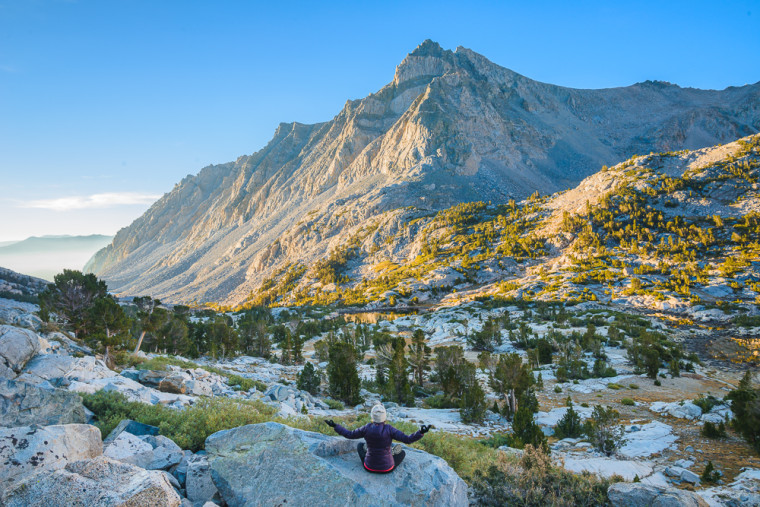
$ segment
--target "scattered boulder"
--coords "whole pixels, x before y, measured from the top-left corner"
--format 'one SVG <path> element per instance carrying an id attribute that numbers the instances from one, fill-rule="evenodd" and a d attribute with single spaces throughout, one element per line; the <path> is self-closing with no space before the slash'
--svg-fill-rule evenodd
<path id="1" fill-rule="evenodd" d="M 730 484 L 699 490 L 698 494 L 704 498 L 711 505 L 724 505 L 732 507 L 755 507 L 760 506 L 760 470 L 753 468 L 745 468 L 740 474 L 736 476 L 734 481 Z"/>
<path id="2" fill-rule="evenodd" d="M 41 347 L 41 352 L 46 353 L 51 353 L 65 355 L 92 355 L 93 353 L 92 349 L 83 344 L 79 343 L 60 332 L 53 332 L 45 335 L 45 341 L 47 345 Z"/>
<path id="3" fill-rule="evenodd" d="M 638 507 L 707 507 L 708 505 L 702 498 L 693 492 L 672 488 L 666 488 L 640 483 L 630 483 L 620 482 L 610 486 L 608 490 L 608 497 L 613 506 Z"/>
<path id="4" fill-rule="evenodd" d="M 186 488 L 187 498 L 196 505 L 200 504 L 203 505 L 209 501 L 219 501 L 219 493 L 212 479 L 211 469 L 206 455 L 194 455 L 188 460 L 186 480 Z"/>
<path id="5" fill-rule="evenodd" d="M 28 363 L 17 380 L 37 384 L 58 379 L 64 379 L 71 381 L 87 382 L 94 379 L 108 378 L 117 375 L 114 371 L 110 370 L 103 361 L 99 360 L 92 356 L 86 356 L 79 358 L 66 355 L 54 354 L 39 354 Z"/>
<path id="6" fill-rule="evenodd" d="M 182 500 L 162 471 L 148 471 L 135 466 L 113 460 L 104 456 L 100 456 L 93 459 L 71 462 L 61 469 L 49 474 L 37 474 L 18 483 L 5 494 L 4 505 L 8 507 L 49 507 L 53 505 L 97 505 L 134 506 L 149 505 L 153 507 L 178 507 Z"/>
<path id="7" fill-rule="evenodd" d="M 49 472 L 62 468 L 70 461 L 93 458 L 102 454 L 102 445 L 100 431 L 94 426 L 83 424 L 70 424 L 41 427 L 30 426 L 0 429 L 0 491 L 5 491 L 17 481 L 37 472 Z"/>
<path id="8" fill-rule="evenodd" d="M 119 436 L 123 432 L 127 432 L 135 436 L 158 435 L 159 431 L 158 427 L 137 422 L 130 419 L 123 419 L 109 434 L 104 440 L 103 444 L 109 444 Z"/>
<path id="9" fill-rule="evenodd" d="M 14 378 L 23 368 L 32 357 L 39 352 L 40 348 L 39 338 L 36 333 L 30 330 L 7 325 L 0 325 L 0 364 L 3 368 L 0 372 L 6 378 Z M 8 370 L 16 373 L 11 377 Z"/>
<path id="10" fill-rule="evenodd" d="M 117 376 L 108 378 L 96 379 L 86 382 L 72 381 L 68 389 L 72 391 L 91 394 L 102 390 L 107 391 L 115 391 L 124 395 L 128 400 L 148 404 L 160 404 L 172 406 L 178 408 L 188 405 L 194 401 L 192 397 L 186 395 L 178 394 L 165 393 L 143 385 L 126 377 L 118 375 Z"/>
<path id="11" fill-rule="evenodd" d="M 521 449 L 513 448 L 506 445 L 505 445 L 498 447 L 498 450 L 503 452 L 507 455 L 512 456 L 517 458 L 521 458 L 525 452 Z"/>
<path id="12" fill-rule="evenodd" d="M 138 377 L 140 383 L 147 386 L 153 387 L 163 392 L 178 394 L 185 394 L 187 391 L 187 387 L 185 384 L 185 378 L 181 375 L 171 371 L 153 370 L 141 370 Z"/>
<path id="13" fill-rule="evenodd" d="M 44 426 L 59 424 L 86 423 L 85 409 L 79 396 L 73 393 L 60 389 L 46 389 L 26 383 L 0 379 L 0 427 L 6 427 L 27 426 L 33 424 Z"/>
<path id="14" fill-rule="evenodd" d="M 12 302 L 15 307 L 0 306 L 0 320 L 1 320 L 11 325 L 34 330 L 39 330 L 42 324 L 42 322 L 40 318 L 32 313 L 33 307 L 24 307 L 26 303 Z"/>
<path id="15" fill-rule="evenodd" d="M 148 470 L 167 470 L 181 461 L 183 456 L 183 450 L 170 439 L 161 435 L 150 435 L 136 436 L 123 430 L 118 436 L 107 444 L 103 453 L 107 457 L 126 463 L 132 464 Z"/>
<path id="16" fill-rule="evenodd" d="M 665 469 L 666 475 L 676 478 L 682 481 L 688 482 L 692 484 L 699 484 L 700 480 L 699 476 L 693 472 L 679 466 L 670 466 Z"/>
<path id="17" fill-rule="evenodd" d="M 206 443 L 212 478 L 223 500 L 231 507 L 245 505 L 322 504 L 362 506 L 377 505 L 406 505 L 449 506 L 468 505 L 467 486 L 443 459 L 418 450 L 406 447 L 406 458 L 403 464 L 390 474 L 368 474 L 361 465 L 356 450 L 357 442 L 296 429 L 282 424 L 270 422 L 244 426 L 215 433 L 207 438 Z"/>
<path id="18" fill-rule="evenodd" d="M 299 415 L 304 405 L 308 412 L 315 408 L 322 409 L 329 409 L 329 406 L 322 401 L 314 398 L 309 392 L 303 391 L 291 386 L 287 386 L 280 384 L 273 384 L 264 392 L 262 400 L 277 409 L 280 415 L 284 417 Z"/>
<path id="19" fill-rule="evenodd" d="M 189 459 L 195 455 L 191 452 L 193 451 L 185 450 L 183 452 L 183 457 L 178 464 L 170 468 L 169 472 L 175 477 L 182 487 L 186 487 L 186 482 Z"/>

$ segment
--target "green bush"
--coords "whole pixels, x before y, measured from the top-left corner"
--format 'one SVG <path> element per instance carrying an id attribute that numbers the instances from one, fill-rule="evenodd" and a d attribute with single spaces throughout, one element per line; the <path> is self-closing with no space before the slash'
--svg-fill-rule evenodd
<path id="1" fill-rule="evenodd" d="M 704 426 L 703 426 L 701 431 L 701 435 L 712 439 L 716 439 L 728 437 L 727 436 L 726 430 L 724 422 L 720 422 L 717 426 L 713 423 L 709 422 L 705 422 Z"/>
<path id="2" fill-rule="evenodd" d="M 502 446 L 511 446 L 512 439 L 511 434 L 496 433 L 485 439 L 479 440 L 479 443 L 486 446 L 491 448 L 496 449 Z"/>
<path id="3" fill-rule="evenodd" d="M 128 365 L 140 370 L 167 370 L 169 366 L 176 366 L 182 368 L 192 369 L 201 367 L 196 363 L 172 357 L 164 356 L 157 356 L 146 360 L 133 355 L 129 355 Z"/>
<path id="4" fill-rule="evenodd" d="M 575 438 L 579 437 L 583 434 L 584 430 L 580 417 L 571 404 L 570 406 L 564 415 L 558 422 L 554 429 L 554 436 L 559 439 L 568 438 Z"/>
<path id="5" fill-rule="evenodd" d="M 266 384 L 260 381 L 253 379 L 234 374 L 228 376 L 228 384 L 236 390 L 245 391 L 249 391 L 250 389 L 255 387 L 259 391 L 264 392 L 267 388 Z"/>
<path id="6" fill-rule="evenodd" d="M 575 474 L 553 464 L 549 455 L 531 446 L 526 446 L 524 453 L 518 464 L 500 452 L 495 463 L 476 472 L 472 482 L 473 500 L 476 505 L 511 505 L 544 507 L 548 505 L 557 506 L 578 506 L 585 507 L 610 505 L 607 496 L 607 490 L 612 483 L 622 480 L 618 475 L 608 479 L 602 479 L 587 472 Z"/>
<path id="7" fill-rule="evenodd" d="M 760 453 L 760 388 L 752 386 L 752 373 L 748 370 L 740 382 L 737 388 L 729 393 L 726 398 L 731 400 L 731 408 L 734 414 L 734 418 L 732 421 L 733 428 L 744 437 L 747 442 L 752 445 L 756 452 Z"/>
<path id="8" fill-rule="evenodd" d="M 458 403 L 445 395 L 446 394 L 439 394 L 433 395 L 424 399 L 423 404 L 428 408 L 435 409 L 454 408 L 458 408 Z"/>
<path id="9" fill-rule="evenodd" d="M 712 484 L 716 483 L 721 479 L 721 475 L 714 467 L 711 461 L 708 462 L 703 472 L 700 477 L 702 482 L 708 484 Z"/>
<path id="10" fill-rule="evenodd" d="M 594 407 L 592 415 L 585 425 L 585 431 L 596 449 L 604 453 L 609 456 L 619 447 L 624 443 L 624 427 L 618 423 L 620 419 L 619 413 L 610 407 L 605 407 L 598 405 Z"/>
<path id="11" fill-rule="evenodd" d="M 121 393 L 100 391 L 94 394 L 83 394 L 84 405 L 95 414 L 96 424 L 104 438 L 112 431 L 121 420 L 128 419 L 159 427 L 161 434 L 171 439 L 183 449 L 189 449 L 195 452 L 202 449 L 206 438 L 215 432 L 244 425 L 271 421 L 276 410 L 264 404 L 256 401 L 231 400 L 226 398 L 201 398 L 194 405 L 178 410 L 159 405 L 150 405 L 138 402 L 129 402 Z"/>
<path id="12" fill-rule="evenodd" d="M 298 375 L 297 384 L 298 389 L 306 391 L 314 395 L 318 393 L 321 382 L 320 376 L 312 363 L 307 361 L 304 366 L 302 372 Z"/>
<path id="13" fill-rule="evenodd" d="M 337 410 L 341 410 L 346 409 L 344 405 L 341 401 L 330 398 L 325 398 L 324 401 L 328 406 L 330 409 Z"/>
<path id="14" fill-rule="evenodd" d="M 625 398 L 621 399 L 621 404 L 628 406 L 635 406 L 635 402 L 633 399 L 629 398 Z"/>
<path id="15" fill-rule="evenodd" d="M 707 413 L 711 411 L 713 407 L 722 403 L 723 402 L 712 395 L 702 396 L 694 400 L 693 404 L 699 406 L 703 414 Z"/>

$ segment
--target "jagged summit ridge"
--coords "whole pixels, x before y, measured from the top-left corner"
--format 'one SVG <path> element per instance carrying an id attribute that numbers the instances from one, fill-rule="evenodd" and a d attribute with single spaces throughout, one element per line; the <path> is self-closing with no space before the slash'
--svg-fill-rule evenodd
<path id="1" fill-rule="evenodd" d="M 369 219 L 392 209 L 411 207 L 434 211 L 462 202 L 479 200 L 499 202 L 526 197 L 537 190 L 544 194 L 571 187 L 603 166 L 615 164 L 634 154 L 713 145 L 754 133 L 760 129 L 760 85 L 709 91 L 644 84 L 605 90 L 576 90 L 537 82 L 494 64 L 481 55 L 462 47 L 453 52 L 427 40 L 402 61 L 388 85 L 360 100 L 349 101 L 331 121 L 312 125 L 289 123 L 279 125 L 272 140 L 259 151 L 231 162 L 204 168 L 197 176 L 186 178 L 131 225 L 119 232 L 111 245 L 97 254 L 87 267 L 106 279 L 115 290 L 132 294 L 150 294 L 177 301 L 240 301 L 266 278 L 299 259 L 309 264 L 344 242 Z"/>

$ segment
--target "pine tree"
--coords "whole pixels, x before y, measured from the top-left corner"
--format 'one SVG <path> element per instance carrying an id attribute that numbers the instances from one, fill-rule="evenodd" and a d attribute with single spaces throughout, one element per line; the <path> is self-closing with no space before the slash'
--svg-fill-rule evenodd
<path id="1" fill-rule="evenodd" d="M 94 304 L 90 310 L 88 319 L 91 321 L 90 330 L 90 338 L 98 342 L 104 349 L 104 361 L 108 366 L 112 366 L 111 348 L 123 344 L 129 335 L 129 330 L 131 326 L 131 322 L 117 302 L 111 296 L 106 296 L 95 300 Z"/>
<path id="2" fill-rule="evenodd" d="M 297 384 L 298 389 L 306 391 L 314 395 L 317 394 L 321 383 L 320 377 L 313 364 L 307 361 L 298 377 Z"/>
<path id="3" fill-rule="evenodd" d="M 624 431 L 623 426 L 619 424 L 619 413 L 610 407 L 605 407 L 598 405 L 595 406 L 591 417 L 585 426 L 585 430 L 588 436 L 597 449 L 609 456 L 625 441 L 623 437 Z"/>
<path id="4" fill-rule="evenodd" d="M 280 363 L 284 365 L 288 365 L 292 362 L 291 358 L 292 348 L 292 340 L 290 331 L 288 330 L 283 341 L 280 344 L 281 352 L 280 359 Z"/>
<path id="5" fill-rule="evenodd" d="M 436 353 L 435 376 L 440 384 L 446 398 L 450 400 L 458 396 L 461 390 L 461 379 L 460 370 L 466 364 L 463 347 L 458 346 L 450 346 L 446 347 L 437 347 Z"/>
<path id="6" fill-rule="evenodd" d="M 140 335 L 136 346 L 133 353 L 136 354 L 140 349 L 146 334 L 154 331 L 161 326 L 160 315 L 157 311 L 161 303 L 159 299 L 154 299 L 149 296 L 135 297 L 132 302 L 137 306 L 137 316 L 140 329 Z"/>
<path id="7" fill-rule="evenodd" d="M 64 269 L 62 273 L 55 275 L 53 284 L 49 284 L 46 289 L 39 295 L 40 311 L 41 318 L 46 321 L 55 315 L 66 324 L 70 325 L 78 337 L 87 335 L 88 314 L 96 299 L 107 297 L 107 286 L 105 282 L 99 279 L 93 274 L 84 274 L 80 271 Z"/>
<path id="8" fill-rule="evenodd" d="M 540 427 L 535 423 L 534 414 L 528 406 L 523 405 L 515 412 L 512 427 L 514 436 L 516 439 L 515 445 L 521 448 L 529 444 L 535 447 L 543 449 L 546 452 L 548 452 L 548 447 L 546 437 Z"/>
<path id="9" fill-rule="evenodd" d="M 527 364 L 524 364 L 517 353 L 500 355 L 497 363 L 489 379 L 489 383 L 495 392 L 505 397 L 505 403 L 504 408 L 505 414 L 509 420 L 517 409 L 517 401 L 520 397 L 534 382 L 534 378 Z"/>
<path id="10" fill-rule="evenodd" d="M 301 337 L 298 333 L 295 333 L 292 338 L 291 343 L 291 359 L 294 364 L 301 364 L 304 360 L 302 353 L 303 345 L 303 341 Z"/>
<path id="11" fill-rule="evenodd" d="M 413 333 L 412 342 L 410 349 L 409 363 L 412 369 L 413 375 L 418 385 L 422 386 L 424 382 L 424 376 L 426 372 L 430 370 L 430 362 L 431 348 L 425 342 L 424 332 L 420 329 L 418 329 Z"/>
<path id="12" fill-rule="evenodd" d="M 731 408 L 734 414 L 732 425 L 734 429 L 744 437 L 747 442 L 754 447 L 757 452 L 760 452 L 760 389 L 752 387 L 752 373 L 748 369 L 736 389 L 731 391 L 726 397 L 731 400 Z"/>
<path id="13" fill-rule="evenodd" d="M 387 392 L 392 401 L 406 405 L 414 400 L 409 383 L 408 364 L 405 354 L 405 342 L 403 338 L 399 337 L 392 343 L 393 353 L 388 369 L 388 375 Z"/>
<path id="14" fill-rule="evenodd" d="M 330 393 L 333 397 L 341 400 L 350 405 L 354 405 L 361 402 L 361 398 L 359 394 L 361 384 L 358 373 L 356 352 L 350 344 L 337 341 L 330 346 L 329 355 L 329 361 L 327 369 L 329 388 Z"/>
<path id="15" fill-rule="evenodd" d="M 571 402 L 567 411 L 556 425 L 554 431 L 554 436 L 559 439 L 568 438 L 575 438 L 579 437 L 583 434 L 584 428 L 579 415 L 574 409 L 574 408 Z"/>
<path id="16" fill-rule="evenodd" d="M 721 474 L 715 469 L 713 463 L 709 460 L 703 472 L 700 477 L 701 481 L 708 484 L 713 484 L 717 482 L 721 479 Z"/>
<path id="17" fill-rule="evenodd" d="M 476 376 L 476 366 L 466 361 L 461 370 L 460 413 L 462 421 L 466 423 L 479 422 L 483 421 L 487 407 L 485 394 Z"/>
<path id="18" fill-rule="evenodd" d="M 263 318 L 259 318 L 253 313 L 247 312 L 238 324 L 242 341 L 243 347 L 246 351 L 257 357 L 269 358 L 271 355 L 271 342 L 266 322 Z M 276 332 L 281 332 L 285 333 L 290 332 L 283 326 L 279 328 L 276 328 Z"/>

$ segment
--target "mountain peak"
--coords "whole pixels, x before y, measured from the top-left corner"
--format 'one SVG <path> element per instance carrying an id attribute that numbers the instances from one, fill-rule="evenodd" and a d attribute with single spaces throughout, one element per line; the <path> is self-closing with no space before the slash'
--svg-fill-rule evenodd
<path id="1" fill-rule="evenodd" d="M 439 57 L 443 55 L 445 51 L 438 43 L 430 39 L 426 39 L 411 52 L 408 56 L 434 56 Z"/>
<path id="2" fill-rule="evenodd" d="M 144 294 L 176 302 L 211 301 L 239 304 L 266 281 L 313 264 L 355 237 L 364 242 L 361 250 L 403 262 L 414 257 L 398 256 L 380 238 L 396 236 L 405 217 L 383 214 L 410 207 L 426 213 L 473 201 L 502 203 L 527 197 L 537 190 L 543 195 L 572 187 L 603 165 L 612 165 L 635 154 L 721 144 L 758 130 L 760 115 L 754 107 L 760 87 L 736 89 L 729 92 L 688 90 L 654 84 L 602 90 L 576 90 L 537 82 L 492 63 L 484 56 L 462 47 L 453 52 L 427 40 L 405 57 L 396 69 L 394 80 L 376 93 L 347 103 L 343 111 L 327 122 L 309 126 L 293 122 L 279 125 L 275 138 L 257 153 L 204 170 L 164 196 L 131 226 L 119 232 L 112 245 L 98 253 L 86 267 L 108 281 L 114 292 Z M 369 234 L 369 219 L 383 228 Z"/>
<path id="3" fill-rule="evenodd" d="M 397 85 L 422 77 L 427 77 L 431 78 L 443 75 L 452 68 L 451 57 L 451 51 L 444 50 L 439 44 L 428 39 L 421 44 L 405 58 L 397 67 L 394 78 L 394 83 Z"/>

